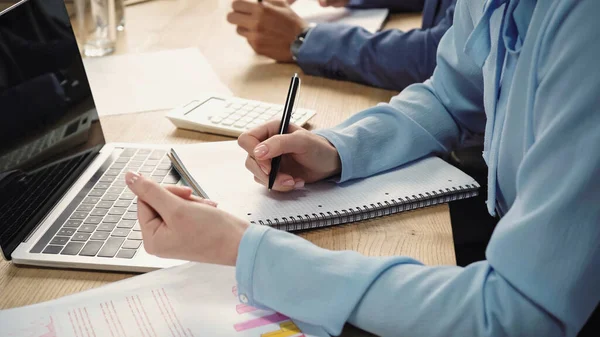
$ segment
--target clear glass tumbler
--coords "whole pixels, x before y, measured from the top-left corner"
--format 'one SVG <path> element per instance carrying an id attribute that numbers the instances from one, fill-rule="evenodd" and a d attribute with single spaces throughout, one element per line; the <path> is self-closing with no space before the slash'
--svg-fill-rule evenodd
<path id="1" fill-rule="evenodd" d="M 116 16 L 117 31 L 123 31 L 125 28 L 125 0 L 115 0 Z"/>
<path id="2" fill-rule="evenodd" d="M 88 35 L 85 43 L 83 47 L 84 54 L 89 57 L 98 57 L 107 55 L 114 52 L 117 36 L 116 5 L 116 0 L 91 0 L 91 14 L 93 22 L 92 31 Z"/>

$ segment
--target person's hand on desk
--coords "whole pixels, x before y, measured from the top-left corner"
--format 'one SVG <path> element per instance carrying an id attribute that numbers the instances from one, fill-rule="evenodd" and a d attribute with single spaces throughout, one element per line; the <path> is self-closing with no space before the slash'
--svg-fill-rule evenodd
<path id="1" fill-rule="evenodd" d="M 248 224 L 242 220 L 228 213 L 216 208 L 214 202 L 193 196 L 190 189 L 186 187 L 173 187 L 163 188 L 154 182 L 136 173 L 130 172 L 126 174 L 126 182 L 131 191 L 138 196 L 138 218 L 143 237 L 144 247 L 148 253 L 161 257 L 234 266 L 237 258 L 239 244 Z"/>
<path id="2" fill-rule="evenodd" d="M 341 161 L 336 148 L 327 139 L 292 124 L 289 125 L 288 133 L 284 135 L 278 135 L 280 121 L 274 120 L 242 134 L 238 139 L 238 143 L 248 154 L 245 166 L 254 174 L 254 180 L 263 185 L 268 185 L 269 175 L 271 167 L 271 159 L 283 154 L 281 165 L 273 189 L 279 191 L 290 191 L 294 189 L 303 187 L 305 183 L 312 183 L 341 173 Z"/>
<path id="3" fill-rule="evenodd" d="M 323 7 L 329 7 L 329 6 L 338 8 L 347 6 L 349 2 L 349 0 L 319 0 L 319 4 Z"/>
<path id="4" fill-rule="evenodd" d="M 227 21 L 237 26 L 237 33 L 246 38 L 248 42 L 255 52 L 281 62 L 292 62 L 292 55 L 290 49 L 291 45 L 304 28 L 308 27 L 308 23 L 297 15 L 290 7 L 287 1 L 283 0 L 264 0 L 261 4 L 255 0 L 234 0 L 232 3 L 232 11 L 227 16 Z"/>

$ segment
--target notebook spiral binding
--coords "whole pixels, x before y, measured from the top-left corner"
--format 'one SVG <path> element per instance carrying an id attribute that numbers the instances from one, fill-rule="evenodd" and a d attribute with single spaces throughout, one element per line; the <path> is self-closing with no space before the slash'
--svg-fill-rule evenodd
<path id="1" fill-rule="evenodd" d="M 409 197 L 393 199 L 359 207 L 341 210 L 330 211 L 270 219 L 261 219 L 250 223 L 264 225 L 287 231 L 297 231 L 350 223 L 380 217 L 402 212 L 449 202 L 476 196 L 478 193 L 478 186 L 474 184 L 449 188 L 442 190 L 427 192 L 423 194 L 413 195 Z"/>

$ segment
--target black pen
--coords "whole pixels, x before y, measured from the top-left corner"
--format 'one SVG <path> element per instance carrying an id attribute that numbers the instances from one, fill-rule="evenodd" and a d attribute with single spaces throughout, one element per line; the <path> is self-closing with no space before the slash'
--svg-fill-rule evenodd
<path id="1" fill-rule="evenodd" d="M 299 88 L 300 84 L 300 79 L 296 72 L 291 80 L 285 105 L 283 111 L 282 117 L 279 130 L 279 136 L 287 133 L 288 128 L 291 118 L 293 111 L 294 105 Z M 271 190 L 275 181 L 278 172 L 282 157 L 279 156 L 272 159 L 271 164 L 271 170 L 269 176 L 269 182 L 268 187 L 269 191 Z"/>

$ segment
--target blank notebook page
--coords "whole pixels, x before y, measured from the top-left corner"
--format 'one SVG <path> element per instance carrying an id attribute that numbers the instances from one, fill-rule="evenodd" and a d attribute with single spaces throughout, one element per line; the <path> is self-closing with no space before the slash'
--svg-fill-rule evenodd
<path id="1" fill-rule="evenodd" d="M 177 146 L 173 148 L 187 170 L 209 198 L 219 203 L 219 208 L 229 211 L 246 220 L 255 222 L 292 217 L 304 217 L 324 213 L 340 213 L 345 210 L 369 207 L 371 205 L 390 203 L 394 200 L 410 198 L 421 195 L 426 197 L 450 191 L 459 191 L 464 188 L 474 189 L 478 186 L 475 180 L 437 157 L 432 157 L 365 179 L 359 179 L 339 184 L 327 181 L 307 185 L 302 189 L 286 193 L 272 191 L 268 191 L 266 187 L 255 182 L 251 173 L 245 168 L 246 152 L 233 141 Z"/>

